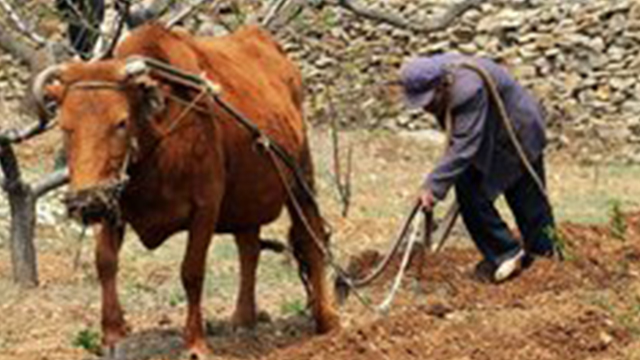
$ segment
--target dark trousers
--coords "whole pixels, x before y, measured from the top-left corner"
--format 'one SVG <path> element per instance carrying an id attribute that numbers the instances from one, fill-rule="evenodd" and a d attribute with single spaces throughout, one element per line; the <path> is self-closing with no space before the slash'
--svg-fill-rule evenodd
<path id="1" fill-rule="evenodd" d="M 104 0 L 56 0 L 56 5 L 59 11 L 61 11 L 68 23 L 68 34 L 71 45 L 83 58 L 88 59 L 99 36 L 99 28 L 104 18 L 105 10 L 105 4 Z"/>
<path id="2" fill-rule="evenodd" d="M 485 259 L 497 265 L 504 259 L 517 253 L 523 247 L 515 239 L 495 207 L 494 202 L 487 197 L 481 186 L 483 175 L 476 169 L 471 167 L 460 176 L 455 185 L 456 194 L 463 220 L 473 240 Z M 553 243 L 551 239 L 554 227 L 554 220 L 550 206 L 529 173 L 524 171 L 521 177 L 510 187 L 504 192 L 507 202 L 515 218 L 518 227 L 522 235 L 524 248 L 527 255 L 532 256 L 539 255 L 548 256 L 553 253 Z M 545 179 L 543 160 L 542 155 L 539 160 L 532 164 L 541 179 Z"/>

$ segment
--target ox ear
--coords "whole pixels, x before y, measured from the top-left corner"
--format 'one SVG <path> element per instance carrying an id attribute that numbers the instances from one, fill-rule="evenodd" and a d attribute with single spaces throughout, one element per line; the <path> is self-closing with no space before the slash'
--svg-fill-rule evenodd
<path id="1" fill-rule="evenodd" d="M 141 94 L 142 106 L 143 111 L 147 119 L 163 111 L 165 107 L 165 99 L 159 83 L 147 74 L 137 76 L 133 79 L 133 83 L 137 87 Z"/>
<path id="2" fill-rule="evenodd" d="M 37 115 L 41 122 L 46 122 L 50 119 L 56 116 L 57 109 L 63 100 L 66 91 L 66 87 L 59 83 L 43 86 L 40 97 L 32 93 L 27 97 L 26 102 L 29 106 L 33 106 L 34 112 Z"/>
<path id="3" fill-rule="evenodd" d="M 44 88 L 44 92 L 46 99 L 54 102 L 59 104 L 62 100 L 64 96 L 65 90 L 65 86 L 59 83 L 48 85 Z"/>

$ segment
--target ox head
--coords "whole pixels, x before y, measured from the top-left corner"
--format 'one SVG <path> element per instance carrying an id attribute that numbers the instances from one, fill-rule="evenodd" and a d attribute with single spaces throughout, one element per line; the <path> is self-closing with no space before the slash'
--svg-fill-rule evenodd
<path id="1" fill-rule="evenodd" d="M 86 224 L 104 221 L 120 221 L 119 197 L 127 183 L 127 168 L 138 155 L 138 141 L 145 131 L 145 122 L 162 108 L 163 101 L 159 88 L 147 73 L 145 64 L 140 60 L 127 63 L 120 60 L 109 60 L 90 63 L 72 63 L 50 67 L 38 75 L 34 82 L 33 91 L 38 103 L 51 116 L 56 116 L 64 136 L 65 149 L 70 175 L 70 190 L 66 196 L 66 205 L 70 216 Z"/>

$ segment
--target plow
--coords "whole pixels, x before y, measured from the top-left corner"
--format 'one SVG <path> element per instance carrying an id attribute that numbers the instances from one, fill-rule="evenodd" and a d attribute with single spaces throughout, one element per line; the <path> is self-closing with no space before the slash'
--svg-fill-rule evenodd
<path id="1" fill-rule="evenodd" d="M 458 204 L 454 202 L 442 220 L 435 222 L 433 212 L 424 212 L 419 200 L 412 207 L 401 226 L 397 236 L 390 244 L 384 257 L 369 274 L 362 278 L 355 278 L 336 262 L 330 248 L 320 241 L 320 237 L 307 224 L 307 231 L 311 234 L 315 244 L 323 253 L 327 262 L 336 274 L 334 286 L 338 302 L 343 303 L 353 292 L 362 303 L 380 313 L 388 313 L 394 298 L 401 285 L 406 269 L 415 257 L 422 275 L 424 264 L 424 251 L 441 252 L 459 215 Z M 13 216 L 12 231 L 14 274 L 16 281 L 33 286 L 37 284 L 37 274 L 33 241 L 33 226 L 35 219 L 35 203 L 38 198 L 68 182 L 68 170 L 62 169 L 48 176 L 41 182 L 32 186 L 22 182 L 12 146 L 44 132 L 55 126 L 55 122 L 40 122 L 22 131 L 8 131 L 1 139 L 0 163 L 6 175 L 4 188 L 9 194 Z M 278 172 L 283 185 L 289 193 L 291 199 L 295 204 L 296 200 L 292 195 L 291 185 L 287 182 L 285 172 L 291 172 L 296 182 L 304 191 L 306 197 L 320 210 L 314 193 L 306 182 L 299 167 L 290 155 L 252 122 L 220 97 L 223 89 L 203 76 L 186 72 L 154 59 L 133 56 L 127 60 L 126 70 L 130 77 L 152 72 L 166 80 L 194 89 L 200 93 L 193 99 L 175 99 L 187 105 L 186 111 L 205 111 L 215 104 L 234 118 L 253 138 L 257 148 L 265 154 Z M 400 252 L 402 257 L 401 263 L 389 292 L 381 303 L 373 308 L 357 290 L 369 285 L 387 271 L 391 262 Z M 477 66 L 472 64 L 457 65 L 477 72 L 482 76 L 494 101 L 498 103 L 505 126 L 516 149 L 520 148 L 519 143 L 490 76 Z M 546 196 L 544 187 L 521 148 L 519 154 L 525 167 L 536 181 L 539 189 Z M 56 66 L 46 70 L 35 80 L 34 88 L 42 88 L 54 74 Z M 451 140 L 451 114 L 449 109 L 446 124 L 447 141 L 445 151 Z M 41 107 L 49 112 L 46 100 L 42 95 L 35 95 Z M 266 242 L 265 248 L 283 249 Z M 112 45 L 109 51 L 99 57 L 107 56 L 114 50 Z M 304 220 L 304 215 L 297 204 L 299 214 Z M 126 171 L 127 161 L 122 170 Z M 180 115 L 174 124 L 181 120 Z"/>

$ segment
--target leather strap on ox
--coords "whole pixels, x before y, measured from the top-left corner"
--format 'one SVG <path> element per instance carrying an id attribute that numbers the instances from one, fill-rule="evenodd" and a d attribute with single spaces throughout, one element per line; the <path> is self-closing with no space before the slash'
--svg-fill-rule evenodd
<path id="1" fill-rule="evenodd" d="M 252 122 L 220 97 L 221 88 L 202 75 L 189 73 L 157 60 L 139 56 L 134 56 L 127 59 L 127 73 L 133 76 L 150 72 L 169 81 L 182 85 L 207 94 L 224 110 L 249 132 L 270 158 L 292 202 L 295 209 L 315 244 L 322 253 L 328 264 L 336 273 L 336 290 L 339 300 L 344 300 L 349 293 L 353 293 L 365 307 L 372 311 L 386 313 L 389 309 L 411 257 L 413 247 L 417 241 L 420 233 L 425 237 L 424 244 L 430 244 L 430 238 L 432 231 L 432 213 L 426 214 L 425 219 L 425 225 L 421 232 L 415 230 L 413 223 L 419 211 L 419 203 L 416 203 L 403 225 L 395 241 L 391 242 L 391 247 L 383 261 L 369 275 L 362 279 L 354 278 L 335 261 L 330 248 L 311 227 L 307 219 L 287 180 L 285 170 L 281 167 L 281 162 L 293 173 L 295 180 L 303 190 L 306 200 L 310 201 L 319 213 L 319 207 L 313 191 L 307 182 L 295 159 Z M 378 278 L 384 272 L 399 249 L 409 235 L 411 235 L 406 249 L 399 272 L 389 293 L 383 302 L 378 307 L 372 307 L 366 297 L 359 293 L 357 289 L 369 284 Z M 445 236 L 450 231 L 448 227 Z"/>
<path id="2" fill-rule="evenodd" d="M 346 279 L 341 281 L 347 284 L 366 308 L 372 309 L 365 297 L 360 295 L 351 284 L 351 280 L 347 277 L 347 272 L 340 267 L 335 260 L 329 247 L 311 227 L 286 178 L 285 172 L 280 165 L 280 161 L 292 172 L 296 181 L 303 191 L 307 201 L 310 201 L 319 213 L 319 207 L 313 191 L 305 179 L 302 171 L 294 159 L 284 148 L 274 141 L 257 126 L 229 104 L 220 98 L 221 88 L 204 76 L 187 72 L 155 59 L 139 56 L 132 56 L 127 59 L 126 72 L 131 76 L 139 75 L 150 72 L 171 82 L 199 91 L 204 92 L 251 134 L 254 139 L 268 155 L 274 166 L 293 204 L 294 208 L 317 247 L 323 254 L 328 263 L 337 274 L 338 279 Z M 324 226 L 328 225 L 322 218 Z"/>
<path id="3" fill-rule="evenodd" d="M 205 75 L 199 75 L 183 71 L 170 65 L 158 60 L 150 58 L 138 56 L 134 56 L 127 59 L 127 74 L 143 73 L 151 70 L 167 80 L 201 91 L 205 91 L 218 105 L 240 123 L 262 145 L 269 147 L 288 168 L 293 172 L 295 179 L 305 192 L 309 199 L 317 208 L 317 202 L 309 185 L 305 180 L 301 170 L 297 165 L 295 160 L 280 145 L 275 142 L 251 121 L 226 102 L 220 98 L 221 89 L 220 86 L 207 79 Z"/>

